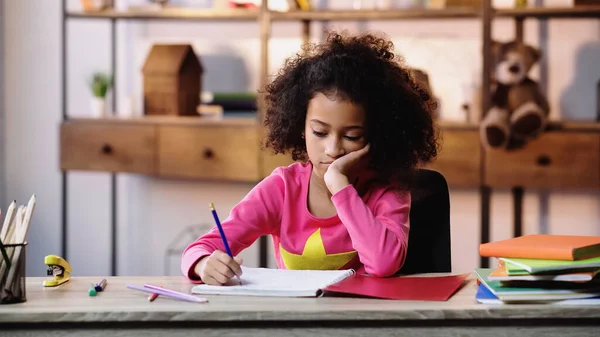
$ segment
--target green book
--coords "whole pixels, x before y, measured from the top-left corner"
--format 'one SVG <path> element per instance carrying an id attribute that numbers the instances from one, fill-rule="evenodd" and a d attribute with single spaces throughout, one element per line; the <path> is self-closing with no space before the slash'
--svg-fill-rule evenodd
<path id="1" fill-rule="evenodd" d="M 257 92 L 213 92 L 203 91 L 200 95 L 202 103 L 221 102 L 225 101 L 230 102 L 242 102 L 251 101 L 253 102 L 257 100 L 258 96 Z"/>
<path id="2" fill-rule="evenodd" d="M 511 258 L 500 258 L 501 261 L 504 261 L 507 274 L 512 275 L 537 274 L 542 273 L 552 273 L 570 271 L 576 270 L 581 271 L 585 270 L 592 271 L 600 268 L 600 257 L 595 257 L 589 259 L 572 261 L 566 260 L 553 260 L 533 259 Z"/>
<path id="3" fill-rule="evenodd" d="M 255 92 L 214 92 L 213 95 L 213 99 L 217 101 L 222 100 L 243 100 L 241 101 L 248 100 L 256 100 L 258 96 Z"/>

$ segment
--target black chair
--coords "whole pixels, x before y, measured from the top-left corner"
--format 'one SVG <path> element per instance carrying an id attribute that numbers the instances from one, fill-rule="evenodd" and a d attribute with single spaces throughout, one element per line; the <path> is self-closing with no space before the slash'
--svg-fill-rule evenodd
<path id="1" fill-rule="evenodd" d="M 415 172 L 414 184 L 411 190 L 412 200 L 410 218 L 410 228 L 407 257 L 404 264 L 397 274 L 402 275 L 420 273 L 436 273 L 451 272 L 451 247 L 450 224 L 450 212 L 449 189 L 445 178 L 439 172 L 427 169 L 420 169 Z"/>

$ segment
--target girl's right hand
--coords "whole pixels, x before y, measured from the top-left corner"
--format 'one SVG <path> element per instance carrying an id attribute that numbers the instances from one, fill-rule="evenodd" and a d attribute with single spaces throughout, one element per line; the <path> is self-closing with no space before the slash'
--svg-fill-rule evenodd
<path id="1" fill-rule="evenodd" d="M 222 285 L 228 282 L 232 278 L 236 276 L 241 276 L 242 272 L 241 267 L 240 267 L 243 261 L 241 257 L 237 256 L 235 258 L 231 258 L 228 254 L 220 250 L 216 250 L 212 254 L 201 259 L 197 264 L 195 270 L 205 284 L 214 285 Z"/>

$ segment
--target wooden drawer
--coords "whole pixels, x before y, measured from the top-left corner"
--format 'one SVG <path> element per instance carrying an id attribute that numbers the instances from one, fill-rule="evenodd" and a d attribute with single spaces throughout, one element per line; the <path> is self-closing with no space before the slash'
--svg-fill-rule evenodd
<path id="1" fill-rule="evenodd" d="M 222 126 L 213 125 L 209 126 L 159 126 L 159 174 L 163 176 L 240 181 L 248 181 L 255 182 L 260 180 L 259 160 L 260 150 L 259 134 L 256 126 Z"/>
<path id="2" fill-rule="evenodd" d="M 147 174 L 151 175 L 156 172 L 156 128 L 151 125 L 135 125 L 104 123 L 98 121 L 84 122 L 68 122 L 61 123 L 60 135 L 61 139 L 60 150 L 60 165 L 62 170 L 84 170 L 122 172 Z"/>
<path id="3" fill-rule="evenodd" d="M 442 173 L 451 187 L 478 187 L 481 181 L 480 167 L 481 165 L 481 150 L 478 130 L 444 129 L 441 133 L 442 141 L 440 151 L 436 160 L 432 163 L 425 167 L 430 168 Z"/>
<path id="4" fill-rule="evenodd" d="M 527 144 L 524 148 L 514 151 L 490 150 L 486 152 L 486 165 L 485 182 L 492 187 L 504 187 L 508 188 L 518 186 L 536 188 L 588 188 L 595 189 L 600 188 L 600 135 L 596 133 L 570 132 L 549 132 Z"/>

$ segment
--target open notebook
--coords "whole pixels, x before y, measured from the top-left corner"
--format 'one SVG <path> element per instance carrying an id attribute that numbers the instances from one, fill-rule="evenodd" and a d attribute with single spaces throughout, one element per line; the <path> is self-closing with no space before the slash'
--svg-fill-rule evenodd
<path id="1" fill-rule="evenodd" d="M 237 278 L 233 278 L 226 284 L 222 286 L 217 286 L 202 284 L 194 286 L 191 291 L 195 294 L 238 295 L 288 297 L 317 297 L 322 295 L 326 287 L 341 281 L 354 274 L 354 270 L 350 269 L 346 270 L 291 270 L 260 268 L 252 268 L 242 266 L 243 273 L 241 277 L 242 285 L 239 284 Z"/>

